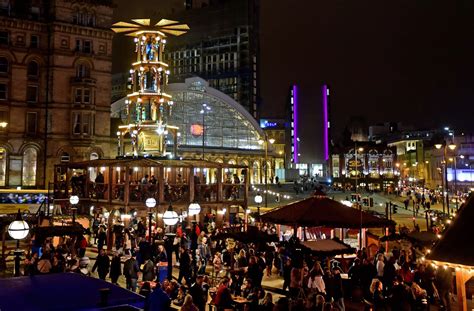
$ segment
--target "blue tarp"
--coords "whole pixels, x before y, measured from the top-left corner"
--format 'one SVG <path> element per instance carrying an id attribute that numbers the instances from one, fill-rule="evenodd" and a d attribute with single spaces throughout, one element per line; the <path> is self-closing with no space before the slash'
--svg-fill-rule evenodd
<path id="1" fill-rule="evenodd" d="M 120 287 L 99 279 L 89 277 L 74 273 L 62 273 L 58 274 L 41 275 L 29 277 L 21 277 L 4 279 L 0 279 L 0 311 L 41 311 L 45 310 L 52 311 L 78 310 L 76 311 L 95 310 L 100 310 L 99 304 L 100 300 L 99 290 L 106 288 L 111 289 L 108 298 L 108 306 L 130 305 L 141 308 L 144 308 L 144 298 L 139 295 Z"/>

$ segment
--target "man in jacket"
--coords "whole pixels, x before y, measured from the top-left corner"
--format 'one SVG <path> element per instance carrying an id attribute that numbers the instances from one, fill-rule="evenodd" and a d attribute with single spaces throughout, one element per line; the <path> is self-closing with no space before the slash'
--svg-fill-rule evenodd
<path id="1" fill-rule="evenodd" d="M 95 272 L 96 268 L 98 270 L 98 274 L 100 279 L 105 280 L 106 277 L 109 272 L 110 264 L 110 260 L 108 256 L 105 252 L 105 250 L 101 249 L 99 255 L 96 259 L 96 261 L 94 265 L 93 264 L 92 272 Z"/>
<path id="2" fill-rule="evenodd" d="M 183 247 L 180 247 L 179 265 L 179 270 L 178 283 L 181 283 L 183 278 L 185 279 L 187 285 L 189 286 L 190 284 L 191 264 L 191 260 L 190 256 L 185 247 L 181 246 Z"/>
<path id="3" fill-rule="evenodd" d="M 122 275 L 121 259 L 117 252 L 115 252 L 111 262 L 110 273 L 111 282 L 114 284 L 117 284 L 118 279 L 120 275 Z"/>
<path id="4" fill-rule="evenodd" d="M 155 278 L 155 265 L 152 259 L 148 259 L 144 265 L 143 268 L 143 274 L 142 279 L 144 282 L 147 281 L 153 281 Z"/>
<path id="5" fill-rule="evenodd" d="M 123 273 L 126 279 L 126 283 L 127 289 L 131 290 L 131 291 L 135 292 L 137 287 L 138 274 L 139 270 L 138 262 L 136 260 L 134 255 L 133 254 L 130 258 L 125 261 L 124 266 Z"/>
<path id="6" fill-rule="evenodd" d="M 203 284 L 204 278 L 201 274 L 196 277 L 196 281 L 191 287 L 189 293 L 191 295 L 193 299 L 193 303 L 197 306 L 200 311 L 204 311 L 205 309 L 207 298 L 206 292 L 203 287 Z"/>

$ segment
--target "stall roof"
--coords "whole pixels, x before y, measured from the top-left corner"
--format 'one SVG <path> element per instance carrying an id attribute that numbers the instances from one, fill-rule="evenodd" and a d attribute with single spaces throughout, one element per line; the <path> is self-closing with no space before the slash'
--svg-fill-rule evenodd
<path id="1" fill-rule="evenodd" d="M 472 195 L 461 209 L 451 225 L 443 234 L 440 240 L 434 247 L 431 252 L 426 258 L 432 260 L 457 265 L 455 264 L 474 267 L 474 246 L 473 248 L 469 239 L 474 236 L 474 228 L 472 221 L 474 218 L 474 196 Z"/>
<path id="2" fill-rule="evenodd" d="M 98 304 L 100 300 L 99 290 L 106 288 L 111 289 L 108 298 L 108 306 L 130 305 L 143 308 L 145 298 L 125 289 L 102 280 L 85 276 L 75 273 L 60 273 L 55 274 L 0 279 L 0 309 L 5 311 L 16 310 L 48 311 L 79 310 L 98 310 Z"/>
<path id="3" fill-rule="evenodd" d="M 338 240 L 332 239 L 319 239 L 321 240 L 308 241 L 304 241 L 300 243 L 307 248 L 312 252 L 318 255 L 324 255 L 329 256 L 347 254 L 353 254 L 355 251 L 355 249 L 344 243 Z"/>
<path id="4" fill-rule="evenodd" d="M 122 158 L 118 159 L 100 159 L 60 164 L 60 166 L 66 166 L 70 168 L 105 167 L 111 166 L 112 167 L 161 167 L 187 167 L 224 168 L 247 168 L 247 166 L 230 164 L 225 164 L 203 160 L 182 160 L 162 159 L 140 158 L 133 159 L 131 158 Z"/>
<path id="5" fill-rule="evenodd" d="M 336 228 L 358 228 L 362 225 L 363 228 L 371 228 L 386 227 L 394 224 L 392 221 L 374 216 L 366 212 L 350 207 L 346 206 L 339 202 L 328 198 L 324 193 L 317 191 L 313 196 L 303 200 L 285 205 L 279 208 L 266 213 L 261 216 L 264 221 L 279 224 L 306 227 L 315 227 L 322 226 Z"/>

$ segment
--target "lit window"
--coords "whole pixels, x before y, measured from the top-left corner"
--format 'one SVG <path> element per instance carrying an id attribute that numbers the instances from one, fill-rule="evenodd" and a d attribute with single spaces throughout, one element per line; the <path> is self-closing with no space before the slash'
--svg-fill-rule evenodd
<path id="1" fill-rule="evenodd" d="M 83 135 L 87 136 L 91 134 L 92 130 L 92 125 L 91 123 L 92 117 L 90 113 L 73 112 L 73 134 L 76 135 Z"/>
<path id="2" fill-rule="evenodd" d="M 30 147 L 25 150 L 23 154 L 23 158 L 22 183 L 23 186 L 35 186 L 36 184 L 37 161 L 37 150 L 33 148 Z"/>

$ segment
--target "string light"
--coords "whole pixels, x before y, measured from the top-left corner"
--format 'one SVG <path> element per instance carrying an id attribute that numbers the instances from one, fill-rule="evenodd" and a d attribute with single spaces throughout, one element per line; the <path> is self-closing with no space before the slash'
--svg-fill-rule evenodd
<path id="1" fill-rule="evenodd" d="M 252 185 L 252 190 L 257 192 L 266 193 L 270 195 L 272 195 L 280 198 L 287 199 L 291 199 L 292 197 L 288 195 L 286 195 L 276 192 L 268 190 L 263 190 Z"/>

